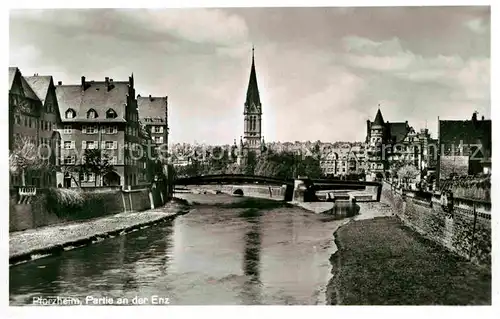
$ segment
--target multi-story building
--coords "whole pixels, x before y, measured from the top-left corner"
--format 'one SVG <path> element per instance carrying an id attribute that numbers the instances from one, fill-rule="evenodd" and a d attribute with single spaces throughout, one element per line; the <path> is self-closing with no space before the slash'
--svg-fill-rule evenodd
<path id="1" fill-rule="evenodd" d="M 379 108 L 373 122 L 367 121 L 366 154 L 366 169 L 374 176 L 382 177 L 391 167 L 398 166 L 405 164 L 413 165 L 422 172 L 426 169 L 432 168 L 433 164 L 431 155 L 428 146 L 433 142 L 427 129 L 422 130 L 418 132 L 406 122 L 384 122 L 383 116 Z"/>
<path id="2" fill-rule="evenodd" d="M 127 81 L 115 81 L 107 77 L 102 81 L 87 81 L 85 76 L 81 76 L 81 83 L 74 85 L 63 85 L 60 81 L 56 88 L 56 92 L 59 109 L 61 116 L 61 160 L 62 172 L 58 176 L 58 183 L 65 187 L 86 186 L 110 186 L 114 185 L 131 186 L 138 184 L 138 175 L 143 173 L 145 158 L 135 147 L 141 143 L 139 133 L 140 129 L 137 102 L 135 96 L 134 79 L 132 74 Z M 103 176 L 95 176 L 91 173 L 85 174 L 77 173 L 72 169 L 82 164 L 85 149 L 99 149 L 108 154 L 114 169 Z"/>
<path id="3" fill-rule="evenodd" d="M 142 97 L 138 94 L 137 101 L 140 122 L 146 127 L 149 132 L 152 139 L 153 146 L 157 150 L 158 154 L 162 153 L 162 157 L 166 160 L 167 156 L 166 152 L 168 151 L 168 134 L 169 130 L 168 125 L 168 97 L 152 97 L 150 94 L 149 97 Z"/>
<path id="4" fill-rule="evenodd" d="M 439 120 L 438 145 L 437 159 L 438 161 L 437 169 L 438 181 L 445 179 L 451 175 L 474 175 L 482 173 L 488 174 L 491 173 L 491 163 L 492 141 L 491 120 L 485 120 L 484 116 L 480 119 L 477 118 L 477 113 L 474 113 L 471 120 Z"/>
<path id="5" fill-rule="evenodd" d="M 51 76 L 23 76 L 17 67 L 9 67 L 9 147 L 11 151 L 22 143 L 33 143 L 40 152 L 35 156 L 40 156 L 40 160 L 48 161 L 47 169 L 39 170 L 29 169 L 23 173 L 11 174 L 11 186 L 20 186 L 50 187 L 55 185 L 56 180 L 54 167 L 58 164 L 57 162 L 60 137 L 56 129 L 59 123 L 59 113 L 53 80 Z"/>
<path id="6" fill-rule="evenodd" d="M 320 162 L 320 166 L 324 175 L 328 177 L 344 177 L 348 175 L 359 174 L 364 171 L 364 148 L 345 143 L 347 144 L 340 145 L 336 147 L 330 147 L 323 149 Z"/>

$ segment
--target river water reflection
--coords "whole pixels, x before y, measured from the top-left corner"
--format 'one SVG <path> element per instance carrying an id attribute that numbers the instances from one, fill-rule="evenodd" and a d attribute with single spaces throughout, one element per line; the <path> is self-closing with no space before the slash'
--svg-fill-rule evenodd
<path id="1" fill-rule="evenodd" d="M 334 249 L 332 233 L 343 221 L 328 215 L 317 215 L 298 208 L 271 201 L 232 197 L 225 195 L 188 195 L 201 204 L 195 205 L 189 213 L 179 217 L 171 222 L 103 241 L 90 246 L 65 252 L 58 256 L 53 256 L 10 267 L 10 305 L 31 304 L 34 296 L 52 296 L 77 297 L 83 299 L 87 296 L 116 298 L 125 297 L 131 301 L 135 296 L 146 298 L 150 305 L 152 295 L 168 298 L 171 305 L 240 304 L 320 304 L 324 302 L 326 285 L 331 276 L 329 258 Z"/>

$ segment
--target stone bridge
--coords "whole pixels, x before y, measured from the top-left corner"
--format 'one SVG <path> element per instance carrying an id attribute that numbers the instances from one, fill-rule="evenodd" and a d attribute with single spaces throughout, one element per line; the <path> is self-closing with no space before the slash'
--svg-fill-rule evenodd
<path id="1" fill-rule="evenodd" d="M 377 182 L 355 181 L 346 181 L 326 179 L 310 179 L 306 177 L 299 177 L 296 179 L 282 179 L 270 177 L 238 174 L 226 174 L 224 175 L 213 175 L 197 176 L 185 178 L 179 178 L 174 181 L 175 186 L 193 186 L 210 185 L 211 189 L 219 190 L 221 192 L 236 195 L 276 199 L 288 201 L 308 202 L 321 200 L 334 201 L 338 199 L 353 199 L 359 201 L 380 201 L 382 188 L 382 184 Z"/>

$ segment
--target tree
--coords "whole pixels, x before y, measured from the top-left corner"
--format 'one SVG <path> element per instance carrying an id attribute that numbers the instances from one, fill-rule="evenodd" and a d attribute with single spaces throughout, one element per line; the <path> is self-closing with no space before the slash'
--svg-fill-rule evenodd
<path id="1" fill-rule="evenodd" d="M 108 154 L 103 152 L 99 149 L 86 149 L 84 153 L 82 168 L 82 173 L 93 173 L 95 177 L 95 186 L 97 186 L 97 178 L 106 174 L 114 170 L 112 165 Z"/>
<path id="2" fill-rule="evenodd" d="M 207 174 L 224 174 L 227 170 L 230 163 L 230 156 L 229 151 L 219 146 L 216 146 L 209 152 L 210 156 L 208 156 L 208 161 Z"/>
<path id="3" fill-rule="evenodd" d="M 12 149 L 9 154 L 9 172 L 13 174 L 21 174 L 22 186 L 26 186 L 26 175 L 28 171 L 50 171 L 56 168 L 54 166 L 46 157 L 46 153 L 42 149 L 37 147 L 33 140 L 26 136 L 19 136 L 15 138 L 15 142 Z"/>
<path id="4" fill-rule="evenodd" d="M 185 173 L 186 175 L 191 177 L 194 176 L 199 176 L 201 173 L 201 166 L 199 162 L 196 158 L 191 158 L 191 160 L 190 164 L 187 165 L 185 169 Z"/>
<path id="5" fill-rule="evenodd" d="M 251 151 L 250 150 L 247 154 L 246 159 L 246 163 L 244 171 L 244 174 L 249 175 L 254 175 L 255 173 L 255 169 L 257 165 L 257 158 L 255 152 Z"/>
<path id="6" fill-rule="evenodd" d="M 322 171 L 320 165 L 320 161 L 310 156 L 308 156 L 298 162 L 297 170 L 297 174 L 300 175 L 304 175 L 309 177 L 310 178 L 320 178 L 322 174 Z"/>
<path id="7" fill-rule="evenodd" d="M 419 172 L 415 166 L 411 165 L 405 165 L 399 169 L 397 174 L 400 179 L 404 179 L 402 180 L 407 183 L 411 180 L 415 179 L 419 174 Z"/>

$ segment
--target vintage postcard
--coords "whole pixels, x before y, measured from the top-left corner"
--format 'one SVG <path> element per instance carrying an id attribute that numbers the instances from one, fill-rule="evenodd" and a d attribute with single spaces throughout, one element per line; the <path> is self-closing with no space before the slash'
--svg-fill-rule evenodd
<path id="1" fill-rule="evenodd" d="M 9 13 L 8 121 L 9 162 L 9 306 L 26 306 L 319 305 L 492 305 L 492 123 L 490 89 L 490 6 L 389 6 L 385 7 L 281 7 L 98 9 L 12 9 Z"/>

